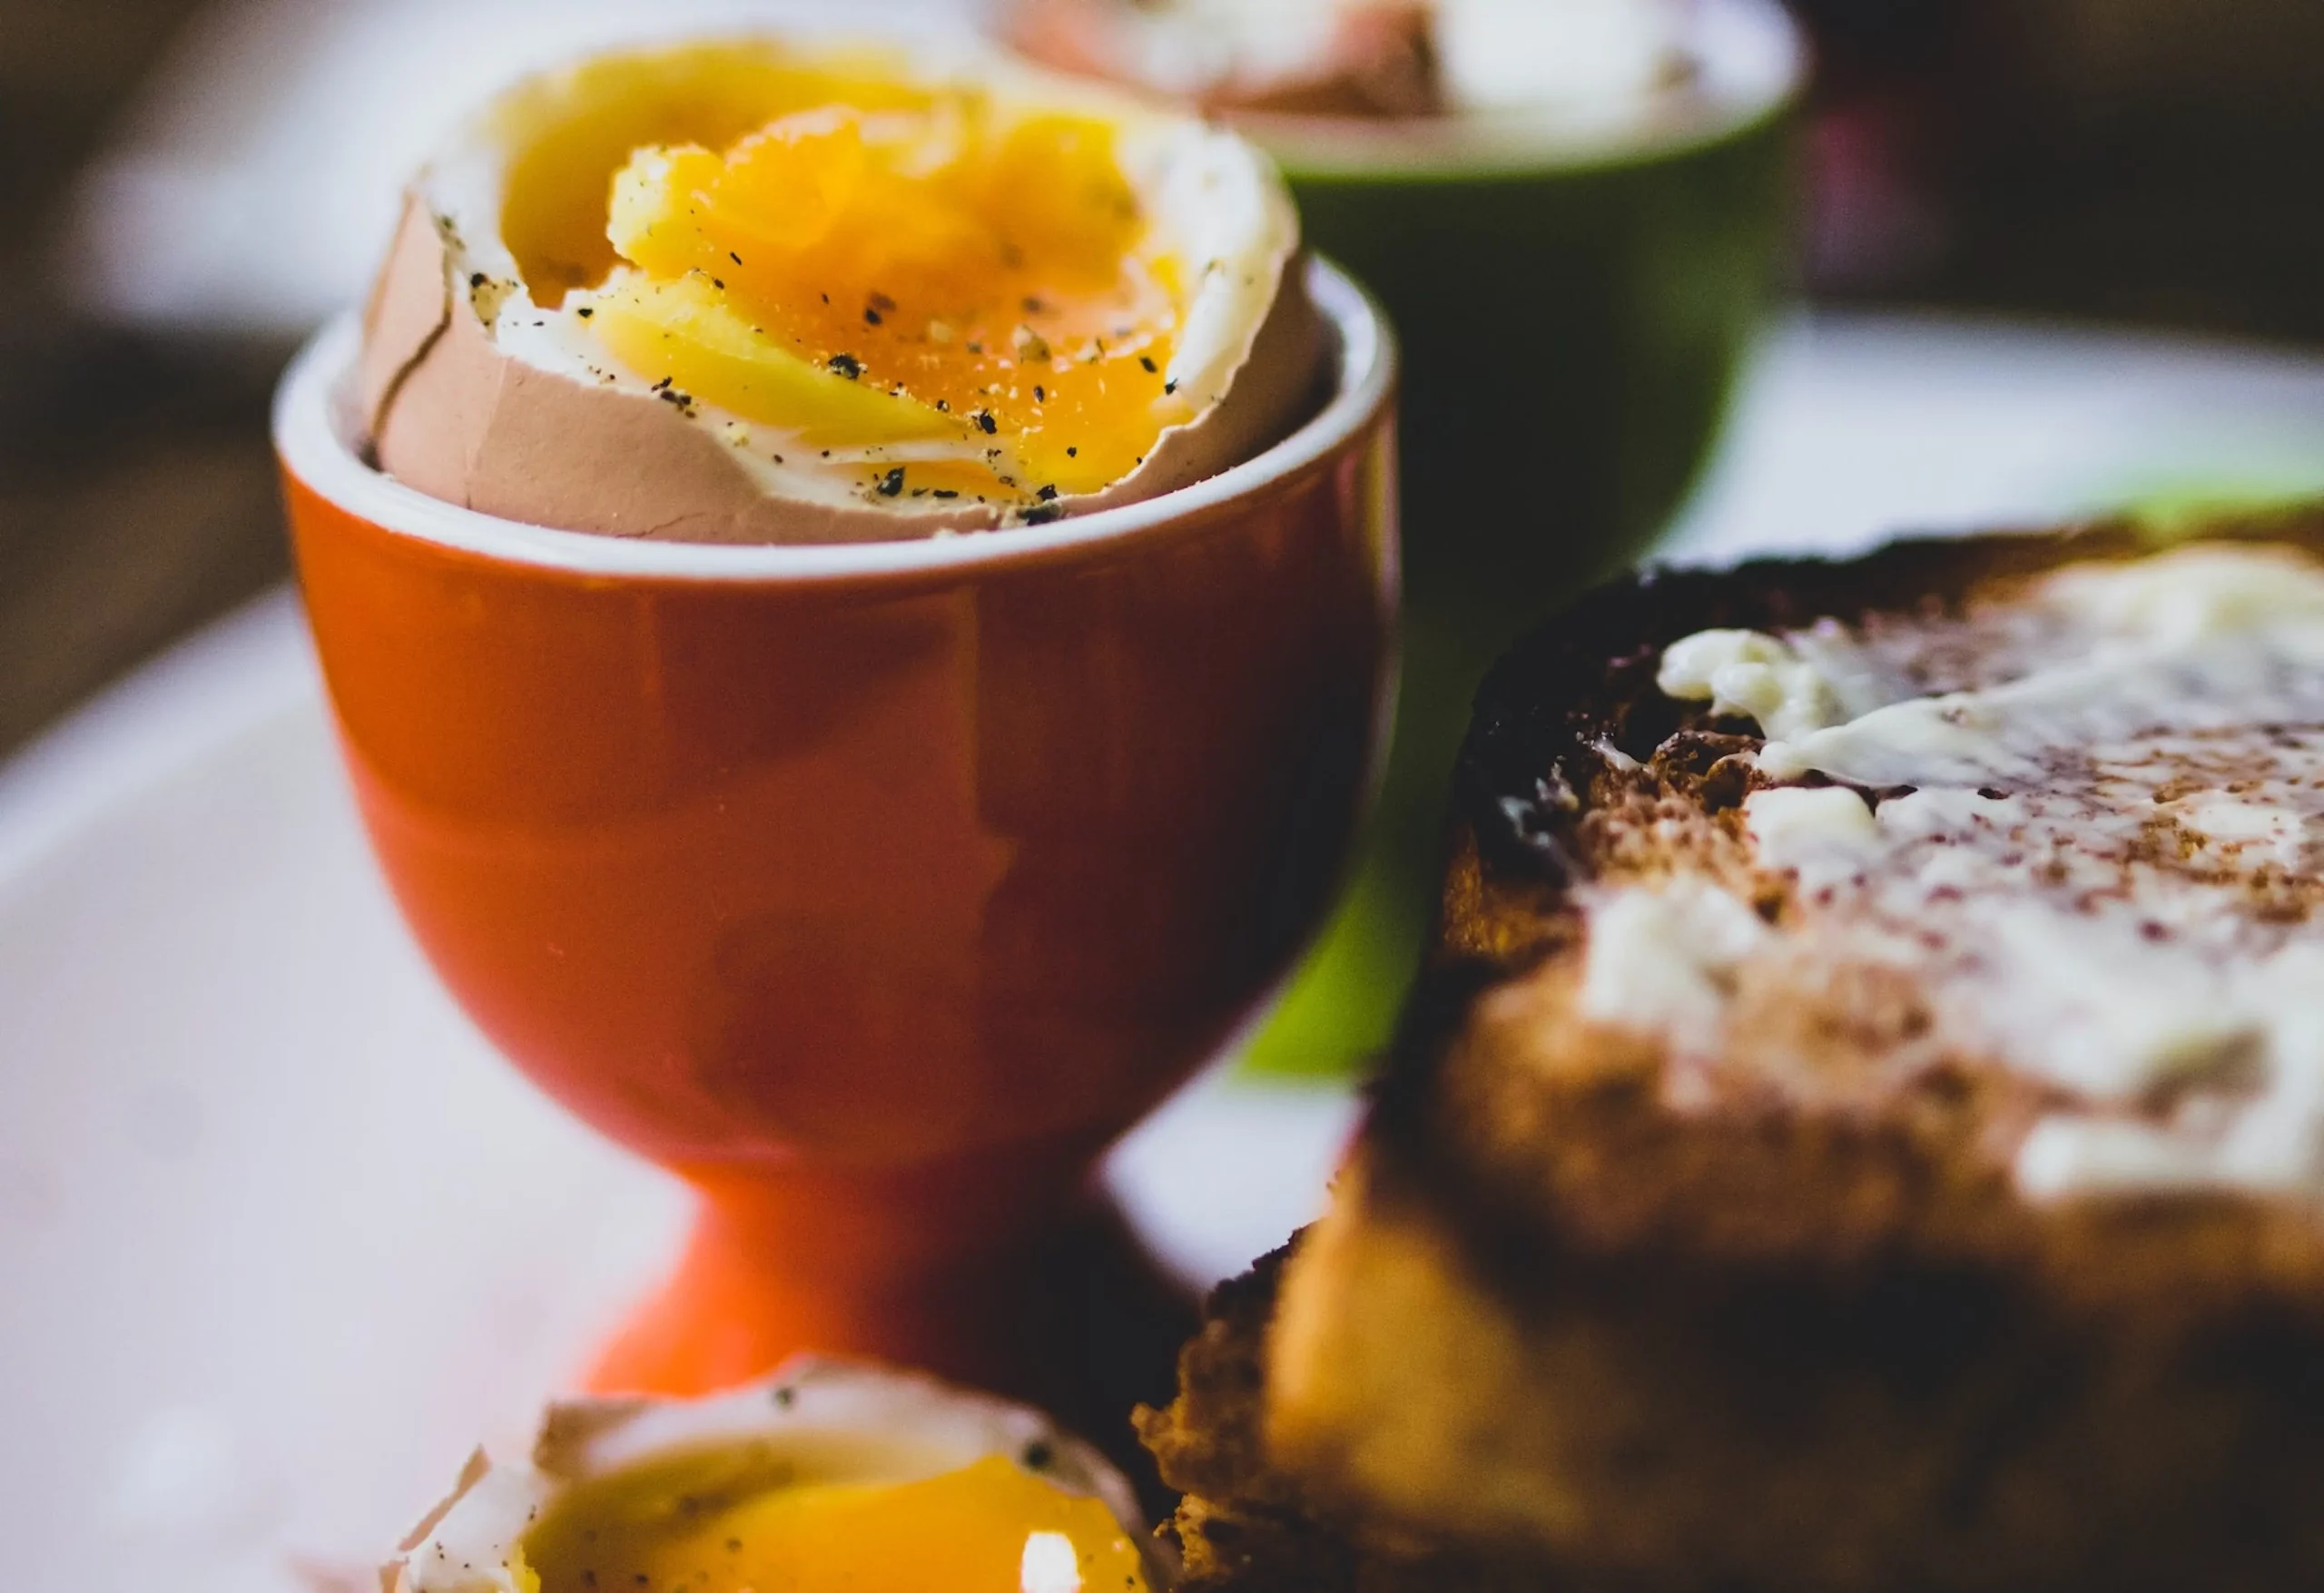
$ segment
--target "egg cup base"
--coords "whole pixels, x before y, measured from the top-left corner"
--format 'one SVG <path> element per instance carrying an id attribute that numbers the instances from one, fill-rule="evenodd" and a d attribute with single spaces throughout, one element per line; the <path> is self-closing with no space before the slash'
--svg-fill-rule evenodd
<path id="1" fill-rule="evenodd" d="M 859 1356 L 935 1374 L 1033 1404 L 1091 1440 L 1161 1509 L 1158 1478 L 1126 1420 L 1135 1405 L 1167 1401 L 1174 1385 L 1177 1352 L 1199 1323 L 1198 1295 L 1158 1262 L 1108 1194 L 1090 1187 L 1062 1200 L 998 1252 L 966 1252 L 872 1284 L 841 1269 L 802 1270 L 764 1228 L 749 1198 L 707 1195 L 677 1267 L 606 1344 L 584 1381 L 590 1393 L 699 1396 L 732 1387 L 821 1346 L 843 1342 Z M 785 1217 L 843 1229 L 861 1221 L 861 1202 L 829 1209 L 793 1208 Z"/>

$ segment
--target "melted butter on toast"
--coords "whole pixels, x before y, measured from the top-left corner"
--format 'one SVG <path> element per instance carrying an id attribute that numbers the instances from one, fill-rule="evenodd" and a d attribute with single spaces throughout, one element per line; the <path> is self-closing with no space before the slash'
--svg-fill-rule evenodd
<path id="1" fill-rule="evenodd" d="M 1797 633 L 1704 632 L 1664 654 L 1662 689 L 1758 722 L 1767 735 L 1744 815 L 1758 895 L 1733 880 L 1605 882 L 1583 893 L 1590 928 L 1581 1000 L 1593 1019 L 1656 1034 L 1671 1047 L 1675 1094 L 1685 1096 L 1687 1070 L 1713 1068 L 1738 991 L 1815 1002 L 1841 969 L 1874 969 L 1912 980 L 1927 1023 L 1879 1063 L 1892 1076 L 1966 1056 L 2037 1082 L 2049 1106 L 2013 1153 L 2018 1185 L 2034 1197 L 2152 1187 L 2222 1187 L 2324 1194 L 2324 566 L 2288 547 L 2197 544 L 2133 561 L 2069 565 L 1944 617 L 1890 615 L 1854 627 L 1827 620 Z M 1773 923 L 1756 935 L 1728 908 L 1759 908 Z"/>

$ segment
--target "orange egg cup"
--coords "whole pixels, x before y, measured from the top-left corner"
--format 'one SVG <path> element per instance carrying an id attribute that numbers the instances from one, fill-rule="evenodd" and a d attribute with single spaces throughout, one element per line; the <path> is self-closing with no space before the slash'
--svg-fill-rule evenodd
<path id="1" fill-rule="evenodd" d="M 1168 497 L 1057 524 L 974 536 L 848 546 L 711 546 L 574 535 L 484 516 L 412 492 L 361 462 L 345 403 L 357 333 L 345 322 L 320 336 L 285 378 L 275 425 L 302 587 L 357 801 L 397 901 L 444 981 L 490 1039 L 565 1107 L 701 1191 L 704 1214 L 673 1280 L 614 1342 L 591 1380 L 599 1388 L 695 1392 L 756 1374 L 800 1349 L 872 1353 L 1004 1389 L 1049 1393 L 1088 1322 L 1071 1303 L 1095 1280 L 1131 1278 L 1122 1232 L 1084 1201 L 1096 1157 L 1222 1047 L 1276 984 L 1326 908 L 1376 768 L 1397 586 L 1392 337 L 1362 291 L 1320 263 L 1312 288 L 1338 336 L 1332 391 L 1315 420 L 1263 456 Z"/>

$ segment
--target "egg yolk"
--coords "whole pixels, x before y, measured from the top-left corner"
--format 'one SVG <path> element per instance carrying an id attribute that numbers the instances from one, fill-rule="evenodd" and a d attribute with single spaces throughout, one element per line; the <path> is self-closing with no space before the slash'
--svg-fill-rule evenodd
<path id="1" fill-rule="evenodd" d="M 1139 1554 L 1102 1502 L 1066 1493 L 1003 1457 L 991 1457 L 953 1472 L 911 1483 L 822 1482 L 748 1488 L 721 1487 L 701 1465 L 668 1465 L 576 1488 L 536 1526 L 523 1542 L 517 1582 L 544 1593 L 1146 1593 Z"/>
<path id="2" fill-rule="evenodd" d="M 892 83 L 789 110 L 721 147 L 701 142 L 639 147 L 614 178 L 606 232 L 619 262 L 588 305 L 597 337 L 622 362 L 681 406 L 701 401 L 778 430 L 858 477 L 868 494 L 887 499 L 968 498 L 1019 505 L 1036 520 L 1049 499 L 1097 491 L 1136 471 L 1166 428 L 1193 418 L 1170 379 L 1184 273 L 1154 235 L 1118 157 L 1116 126 L 1078 112 L 1008 107 L 971 88 L 923 88 L 903 103 Z"/>
<path id="3" fill-rule="evenodd" d="M 717 42 L 593 60 L 520 87 L 499 110 L 497 131 L 512 150 L 498 228 L 537 302 L 555 305 L 575 290 L 595 289 L 621 263 L 606 231 L 611 178 L 643 147 L 692 143 L 723 150 L 780 114 L 818 105 L 843 102 L 868 112 L 910 109 L 925 103 L 928 95 L 902 80 L 876 47 L 806 55 L 769 43 Z"/>

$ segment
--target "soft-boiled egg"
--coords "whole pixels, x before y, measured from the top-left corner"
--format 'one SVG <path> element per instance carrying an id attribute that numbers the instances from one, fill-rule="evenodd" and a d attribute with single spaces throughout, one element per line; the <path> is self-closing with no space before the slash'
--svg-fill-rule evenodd
<path id="1" fill-rule="evenodd" d="M 800 1361 L 763 1383 L 701 1401 L 591 1400 L 552 1408 L 528 1465 L 500 1465 L 473 1458 L 452 1496 L 426 1519 L 381 1577 L 386 1593 L 1146 1593 L 1165 1578 L 1142 1549 L 1134 1498 L 1126 1480 L 1088 1447 L 1031 1410 L 915 1375 L 837 1362 Z"/>
<path id="2" fill-rule="evenodd" d="M 493 103 L 416 182 L 367 317 L 359 418 L 381 467 L 420 491 L 491 513 L 574 530 L 703 541 L 803 542 L 887 539 L 1030 523 L 1158 495 L 1238 463 L 1294 428 L 1314 399 L 1324 333 L 1300 286 L 1296 212 L 1267 159 L 1229 133 L 1092 88 L 990 61 L 938 67 L 886 49 L 812 50 L 772 40 L 737 40 L 605 56 L 521 84 Z"/>

